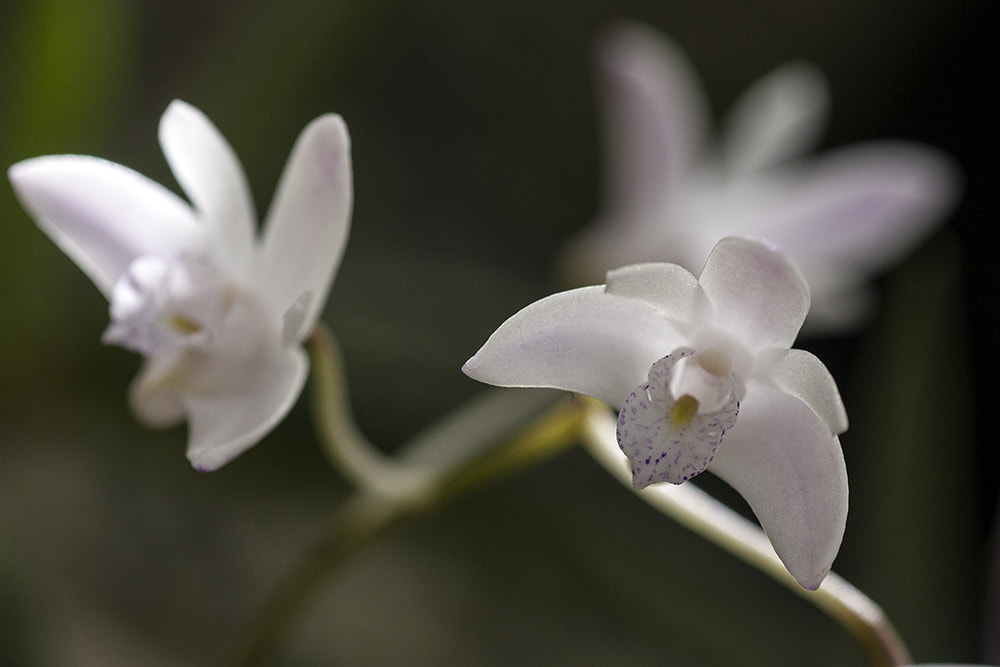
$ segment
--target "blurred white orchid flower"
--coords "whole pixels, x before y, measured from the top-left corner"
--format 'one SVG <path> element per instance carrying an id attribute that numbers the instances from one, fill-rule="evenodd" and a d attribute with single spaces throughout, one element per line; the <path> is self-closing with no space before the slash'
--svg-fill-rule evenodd
<path id="1" fill-rule="evenodd" d="M 353 194 L 348 133 L 340 116 L 326 114 L 310 123 L 299 136 L 282 176 L 268 216 L 258 238 L 256 214 L 244 171 L 228 142 L 199 110 L 181 101 L 173 101 L 160 119 L 159 137 L 167 162 L 192 203 L 130 169 L 95 157 L 69 155 L 39 157 L 12 165 L 8 175 L 20 200 L 46 234 L 76 262 L 110 301 L 111 322 L 103 338 L 145 355 L 144 365 L 129 394 L 136 415 L 151 426 L 170 426 L 187 419 L 189 428 L 188 458 L 199 471 L 216 470 L 259 441 L 287 414 L 303 387 L 309 364 L 302 344 L 321 314 L 347 239 Z"/>
<path id="2" fill-rule="evenodd" d="M 845 329 L 859 323 L 868 312 L 872 295 L 865 281 L 912 249 L 948 212 L 957 199 L 959 176 L 951 160 L 939 151 L 913 142 L 893 141 L 868 142 L 806 158 L 826 123 L 829 90 L 821 73 L 799 62 L 782 66 L 753 85 L 734 105 L 717 143 L 708 139 L 708 104 L 690 62 L 672 42 L 647 27 L 627 23 L 610 32 L 599 51 L 608 133 L 608 181 L 603 214 L 567 245 L 561 259 L 564 277 L 578 285 L 598 283 L 608 269 L 638 262 L 668 261 L 694 271 L 719 239 L 732 234 L 766 238 L 782 246 L 798 262 L 812 290 L 812 307 L 806 328 L 816 331 Z"/>
<path id="3" fill-rule="evenodd" d="M 679 483 L 707 469 L 728 482 L 748 501 L 785 566 L 803 587 L 815 590 L 829 571 L 843 537 L 848 505 L 847 474 L 838 435 L 847 429 L 847 418 L 836 384 L 821 361 L 808 352 L 790 348 L 809 310 L 809 289 L 799 269 L 784 253 L 767 242 L 730 236 L 715 246 L 699 278 L 675 264 L 639 264 L 608 272 L 606 284 L 554 294 L 524 308 L 505 322 L 462 369 L 474 379 L 494 385 L 552 387 L 588 394 L 620 410 L 617 443 L 630 460 L 633 484 L 638 488 L 660 481 Z"/>

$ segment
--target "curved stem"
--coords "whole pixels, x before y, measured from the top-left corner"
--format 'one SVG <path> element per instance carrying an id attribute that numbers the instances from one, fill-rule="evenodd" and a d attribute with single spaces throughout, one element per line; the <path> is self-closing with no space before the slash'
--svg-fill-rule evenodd
<path id="1" fill-rule="evenodd" d="M 592 455 L 627 487 L 634 491 L 628 470 L 617 444 L 614 418 L 604 404 L 584 397 L 564 401 L 510 438 L 511 425 L 522 423 L 561 392 L 537 391 L 499 392 L 475 402 L 411 441 L 397 457 L 386 457 L 364 438 L 351 417 L 341 359 L 336 341 L 322 324 L 307 343 L 314 365 L 313 382 L 316 426 L 330 460 L 359 486 L 359 493 L 341 508 L 330 527 L 266 604 L 230 665 L 257 665 L 270 659 L 296 614 L 323 581 L 335 572 L 347 559 L 397 523 L 459 498 L 497 478 L 539 461 L 582 439 Z M 816 592 L 802 589 L 775 554 L 762 529 L 691 484 L 660 485 L 644 490 L 640 497 L 680 523 L 772 577 L 819 608 L 851 632 L 863 646 L 873 667 L 895 667 L 910 664 L 910 657 L 901 639 L 878 605 L 832 571 Z"/>
<path id="2" fill-rule="evenodd" d="M 389 497 L 415 497 L 424 493 L 433 480 L 433 470 L 427 465 L 402 465 L 384 455 L 365 438 L 353 421 L 340 350 L 332 333 L 321 321 L 305 344 L 312 361 L 313 410 L 315 425 L 326 454 L 335 467 L 359 486 Z"/>
<path id="3" fill-rule="evenodd" d="M 301 559 L 294 569 L 270 595 L 245 630 L 241 641 L 225 663 L 234 667 L 267 664 L 274 655 L 300 610 L 320 589 L 320 585 L 352 556 L 405 517 L 405 505 L 392 503 L 377 495 L 363 494 L 353 498 L 339 508 L 326 531 Z"/>
<path id="4" fill-rule="evenodd" d="M 340 508 L 328 529 L 266 601 L 227 664 L 245 666 L 266 664 L 273 656 L 298 613 L 324 582 L 352 556 L 396 525 L 460 498 L 498 478 L 511 474 L 530 464 L 536 464 L 579 442 L 585 425 L 586 404 L 578 400 L 564 399 L 551 410 L 490 450 L 470 456 L 435 479 L 435 484 L 425 493 L 410 496 L 386 495 L 364 488 Z M 469 413 L 475 417 L 481 410 L 474 404 Z M 447 424 L 437 430 L 448 434 L 450 428 Z M 423 447 L 410 448 L 419 454 Z"/>
<path id="5" fill-rule="evenodd" d="M 361 489 L 398 501 L 411 502 L 427 499 L 443 478 L 505 439 L 540 412 L 565 396 L 565 392 L 542 389 L 528 389 L 516 392 L 493 388 L 411 439 L 394 457 L 387 456 L 365 438 L 353 420 L 341 354 L 335 336 L 320 322 L 306 344 L 312 360 L 312 392 L 315 427 L 327 456 L 333 465 Z"/>
<path id="6" fill-rule="evenodd" d="M 790 574 L 778 558 L 761 528 L 690 483 L 679 485 L 657 485 L 636 493 L 644 500 L 688 528 L 761 571 L 812 603 L 847 629 L 861 643 L 871 664 L 876 667 L 897 667 L 911 664 L 909 653 L 898 634 L 878 605 L 842 578 L 831 572 L 816 591 L 804 590 Z M 605 405 L 586 398 L 590 406 L 583 443 L 593 457 L 634 493 L 626 460 L 619 450 L 615 433 L 615 419 Z"/>

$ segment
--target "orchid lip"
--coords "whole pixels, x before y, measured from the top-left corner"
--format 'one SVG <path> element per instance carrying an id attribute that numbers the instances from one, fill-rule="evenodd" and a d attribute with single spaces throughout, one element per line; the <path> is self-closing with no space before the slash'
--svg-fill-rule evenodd
<path id="1" fill-rule="evenodd" d="M 709 375 L 697 364 L 681 369 L 682 364 L 694 358 L 695 352 L 692 348 L 680 348 L 653 364 L 649 372 L 648 381 L 638 387 L 625 402 L 620 413 L 617 432 L 619 445 L 632 464 L 633 485 L 640 489 L 657 482 L 682 483 L 703 472 L 712 461 L 726 431 L 736 423 L 739 408 L 734 379 L 713 378 L 725 384 L 725 403 L 708 408 L 692 393 L 683 393 L 677 396 L 672 388 L 675 374 L 687 376 L 696 375 L 696 381 L 682 383 L 710 396 L 717 388 L 704 386 L 702 376 Z"/>

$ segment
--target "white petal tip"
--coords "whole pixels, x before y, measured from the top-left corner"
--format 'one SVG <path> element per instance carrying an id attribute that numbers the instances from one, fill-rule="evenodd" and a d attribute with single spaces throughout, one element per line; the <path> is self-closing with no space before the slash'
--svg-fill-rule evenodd
<path id="1" fill-rule="evenodd" d="M 16 184 L 24 170 L 25 164 L 31 161 L 23 161 L 14 164 L 9 167 L 7 172 L 9 180 L 13 183 Z"/>
<path id="2" fill-rule="evenodd" d="M 235 457 L 220 458 L 205 452 L 196 453 L 188 451 L 187 458 L 195 470 L 202 473 L 207 473 L 216 471 L 231 461 Z"/>
<path id="3" fill-rule="evenodd" d="M 8 168 L 8 176 L 9 180 L 19 194 L 22 188 L 31 187 L 37 182 L 40 174 L 44 180 L 45 173 L 50 165 L 57 164 L 65 156 L 43 156 L 28 159 L 15 163 Z M 98 158 L 85 158 L 95 160 Z"/>
<path id="4" fill-rule="evenodd" d="M 328 113 L 318 117 L 309 123 L 303 131 L 302 135 L 308 135 L 312 140 L 329 142 L 329 147 L 341 150 L 348 150 L 350 146 L 350 141 L 346 123 L 339 114 Z"/>
<path id="5" fill-rule="evenodd" d="M 477 365 L 475 356 L 465 362 L 461 368 L 462 373 L 463 373 L 470 378 L 482 382 L 487 382 L 480 374 L 476 368 Z"/>
<path id="6" fill-rule="evenodd" d="M 830 568 L 826 567 L 819 575 L 812 574 L 805 576 L 792 574 L 792 575 L 803 589 L 810 591 L 818 590 L 828 573 Z"/>
<path id="7" fill-rule="evenodd" d="M 195 106 L 180 99 L 174 99 L 168 105 L 161 116 L 159 126 L 159 135 L 162 142 L 165 131 L 165 127 L 175 123 L 186 123 L 192 121 L 204 124 L 210 122 L 203 112 Z"/>
<path id="8" fill-rule="evenodd" d="M 197 111 L 197 108 L 190 104 L 182 100 L 174 98 L 168 105 L 164 113 L 164 115 L 176 113 L 182 113 L 186 111 Z"/>

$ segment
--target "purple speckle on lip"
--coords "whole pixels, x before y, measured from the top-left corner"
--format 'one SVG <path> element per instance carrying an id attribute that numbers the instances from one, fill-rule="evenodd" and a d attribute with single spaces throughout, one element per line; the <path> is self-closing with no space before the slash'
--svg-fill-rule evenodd
<path id="1" fill-rule="evenodd" d="M 638 489 L 663 481 L 679 484 L 703 472 L 712 461 L 726 431 L 735 424 L 739 406 L 736 396 L 734 375 L 729 401 L 719 410 L 709 413 L 695 412 L 687 422 L 679 423 L 669 417 L 677 399 L 671 393 L 670 382 L 673 366 L 682 358 L 695 353 L 689 348 L 682 348 L 656 362 L 650 370 L 649 381 L 636 388 L 625 402 L 620 414 L 617 433 L 619 445 L 632 464 L 633 486 Z"/>

